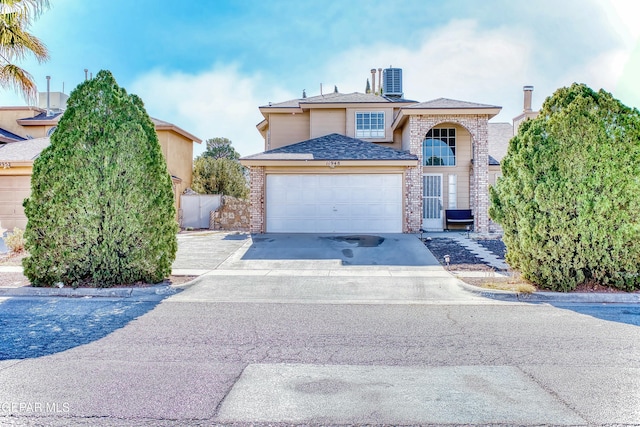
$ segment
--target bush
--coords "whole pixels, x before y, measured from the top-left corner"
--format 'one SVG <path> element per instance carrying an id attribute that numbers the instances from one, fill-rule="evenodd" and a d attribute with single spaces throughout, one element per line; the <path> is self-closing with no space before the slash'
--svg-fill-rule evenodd
<path id="1" fill-rule="evenodd" d="M 490 216 L 503 226 L 508 263 L 522 272 L 523 277 L 545 288 L 562 291 L 574 290 L 578 284 L 588 281 L 625 290 L 640 289 L 640 145 L 640 111 L 625 106 L 605 91 L 595 92 L 585 85 L 575 84 L 570 87 L 560 89 L 544 102 L 538 118 L 525 122 L 511 141 L 502 165 L 503 176 L 491 190 Z"/>
<path id="2" fill-rule="evenodd" d="M 104 287 L 141 281 L 156 283 L 168 276 L 177 250 L 177 226 L 171 180 L 153 125 L 140 99 L 119 87 L 109 71 L 100 71 L 95 78 L 81 84 L 71 93 L 67 108 L 51 138 L 51 143 L 34 162 L 31 197 L 25 201 L 25 212 L 28 218 L 25 234 L 28 257 L 23 260 L 25 274 L 34 286 L 48 286 L 58 282 L 73 286 L 84 284 Z"/>
<path id="3" fill-rule="evenodd" d="M 11 234 L 4 238 L 4 242 L 8 249 L 13 253 L 20 253 L 24 251 L 25 247 L 24 231 L 21 229 L 16 227 Z"/>
<path id="4" fill-rule="evenodd" d="M 193 180 L 192 186 L 193 190 L 201 194 L 222 194 L 238 198 L 245 199 L 248 197 L 249 191 L 248 185 L 243 173 L 243 167 L 238 161 L 226 158 L 216 158 L 208 157 L 203 155 L 197 158 L 194 163 Z"/>

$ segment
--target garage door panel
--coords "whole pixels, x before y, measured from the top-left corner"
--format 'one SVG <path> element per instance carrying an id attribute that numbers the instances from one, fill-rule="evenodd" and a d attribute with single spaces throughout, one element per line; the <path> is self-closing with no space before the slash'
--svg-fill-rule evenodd
<path id="1" fill-rule="evenodd" d="M 299 203 L 302 198 L 304 195 L 304 191 L 301 189 L 294 188 L 284 189 L 285 197 L 285 202 L 288 204 L 294 204 Z"/>
<path id="2" fill-rule="evenodd" d="M 279 175 L 268 174 L 266 188 L 266 232 L 311 232 L 322 233 L 345 232 L 380 232 L 393 233 L 402 231 L 402 206 L 403 194 L 401 174 L 387 174 Z"/>
<path id="3" fill-rule="evenodd" d="M 3 228 L 10 229 L 17 227 L 24 228 L 26 224 L 27 220 L 24 214 L 23 201 L 30 196 L 30 176 L 8 176 L 4 175 L 0 177 L 0 222 Z"/>
<path id="4" fill-rule="evenodd" d="M 354 194 L 351 190 L 350 192 L 348 188 L 341 188 L 339 189 L 334 189 L 333 200 L 338 203 L 347 203 L 354 199 L 353 198 Z"/>
<path id="5" fill-rule="evenodd" d="M 313 196 L 315 192 L 315 199 L 318 204 L 325 203 L 331 203 L 334 199 L 334 188 L 316 188 L 309 191 L 309 196 Z"/>

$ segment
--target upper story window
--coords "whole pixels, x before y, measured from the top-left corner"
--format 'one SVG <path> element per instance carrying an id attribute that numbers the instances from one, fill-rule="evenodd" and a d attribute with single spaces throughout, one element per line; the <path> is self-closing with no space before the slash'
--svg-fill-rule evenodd
<path id="1" fill-rule="evenodd" d="M 385 133 L 384 112 L 356 112 L 356 138 L 385 138 Z"/>
<path id="2" fill-rule="evenodd" d="M 454 128 L 439 128 L 429 130 L 423 143 L 423 166 L 456 166 L 456 161 L 455 157 L 456 149 L 456 137 Z"/>

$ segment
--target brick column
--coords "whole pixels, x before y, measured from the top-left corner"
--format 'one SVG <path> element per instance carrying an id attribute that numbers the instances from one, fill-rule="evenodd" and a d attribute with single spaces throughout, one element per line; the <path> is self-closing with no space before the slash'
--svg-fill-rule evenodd
<path id="1" fill-rule="evenodd" d="M 476 134 L 474 137 L 474 155 L 473 174 L 475 183 L 474 188 L 475 197 L 473 201 L 474 215 L 474 232 L 481 234 L 488 234 L 489 230 L 488 212 L 489 202 L 488 186 L 489 176 L 488 171 L 489 167 L 488 140 L 488 116 L 477 116 L 476 121 Z"/>
<path id="2" fill-rule="evenodd" d="M 266 180 L 265 177 L 265 168 L 261 166 L 252 166 L 249 168 L 250 180 L 250 233 L 266 233 L 264 221 L 265 217 L 264 196 Z"/>
<path id="3" fill-rule="evenodd" d="M 418 167 L 408 167 L 405 173 L 405 227 L 404 232 L 409 233 L 418 233 L 422 225 L 423 195 L 422 164 L 422 144 L 425 133 L 421 131 L 420 120 L 417 116 L 410 116 L 409 120 L 410 132 L 410 153 L 418 156 Z"/>

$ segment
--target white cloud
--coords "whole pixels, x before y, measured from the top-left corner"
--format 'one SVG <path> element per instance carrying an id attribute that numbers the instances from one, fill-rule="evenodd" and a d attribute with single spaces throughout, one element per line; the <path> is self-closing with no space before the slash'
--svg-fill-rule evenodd
<path id="1" fill-rule="evenodd" d="M 385 68 L 391 65 L 402 68 L 405 97 L 419 101 L 425 101 L 441 97 L 504 106 L 501 121 L 509 121 L 522 110 L 522 85 L 534 84 L 531 60 L 532 47 L 526 32 L 513 28 L 500 28 L 481 31 L 473 20 L 456 20 L 441 28 L 424 35 L 418 43 L 400 40 L 397 44 L 378 43 L 349 50 L 332 59 L 326 73 L 337 82 L 342 92 L 363 91 L 371 68 Z M 346 91 L 347 87 L 356 89 Z"/>
<path id="2" fill-rule="evenodd" d="M 627 41 L 611 46 L 592 56 L 580 56 L 580 52 L 562 50 L 571 48 L 538 39 L 532 29 L 516 23 L 494 28 L 482 28 L 473 20 L 454 20 L 439 28 L 430 28 L 415 40 L 373 41 L 370 45 L 353 47 L 326 58 L 327 65 L 324 69 L 310 68 L 295 76 L 298 87 L 320 87 L 314 82 L 324 82 L 325 93 L 332 91 L 335 83 L 342 92 L 363 92 L 371 68 L 396 66 L 404 69 L 404 91 L 407 98 L 422 101 L 443 97 L 503 106 L 502 112 L 495 120 L 508 122 L 522 111 L 522 85 L 535 85 L 533 108 L 539 108 L 545 98 L 558 88 L 576 81 L 586 83 L 595 89 L 603 88 L 616 94 L 615 89 L 635 44 Z M 230 138 L 240 153 L 246 155 L 263 151 L 263 141 L 254 126 L 263 119 L 257 107 L 271 101 L 278 102 L 301 96 L 297 87 L 281 87 L 292 82 L 293 75 L 244 74 L 235 65 L 216 65 L 207 71 L 197 74 L 155 71 L 140 76 L 130 87 L 130 91 L 141 96 L 153 116 L 173 123 L 205 140 L 217 136 Z M 619 16 L 624 15 L 624 0 L 610 0 Z M 611 26 L 599 29 L 603 35 L 617 31 L 615 22 L 610 20 Z M 309 96 L 316 95 L 317 91 L 306 89 Z M 300 86 L 302 79 L 314 83 Z M 205 150 L 202 145 L 196 148 L 197 154 Z M 564 61 L 556 61 L 564 55 L 569 57 Z M 638 37 L 637 31 L 630 36 Z"/>
<path id="3" fill-rule="evenodd" d="M 631 52 L 636 43 L 630 43 L 628 39 L 593 56 L 580 56 L 578 52 L 563 52 L 564 46 L 560 43 L 552 45 L 537 39 L 533 33 L 521 27 L 507 26 L 490 29 L 480 28 L 474 20 L 453 20 L 443 27 L 427 33 L 418 41 L 399 41 L 395 44 L 381 42 L 348 50 L 330 61 L 325 72 L 330 79 L 337 82 L 342 92 L 363 91 L 371 68 L 387 67 L 391 65 L 403 68 L 404 92 L 407 98 L 422 101 L 443 97 L 502 106 L 502 113 L 494 120 L 508 122 L 523 110 L 522 85 L 533 85 L 535 89 L 533 103 L 534 110 L 539 108 L 546 97 L 550 95 L 558 88 L 576 82 L 585 83 L 597 90 L 603 88 L 625 101 L 624 93 L 617 94 L 615 90 L 631 57 Z M 552 61 L 547 53 L 552 50 L 556 51 L 555 58 L 571 54 L 574 61 Z M 617 5 L 616 12 L 621 14 L 624 6 L 634 8 L 638 3 L 626 3 L 622 0 L 611 0 Z M 609 27 L 598 29 L 604 34 L 618 31 L 613 24 Z"/>
<path id="4" fill-rule="evenodd" d="M 228 137 L 241 156 L 263 151 L 265 145 L 255 126 L 263 119 L 257 107 L 266 103 L 265 99 L 288 99 L 293 97 L 283 90 L 263 83 L 263 79 L 258 75 L 242 75 L 235 66 L 215 66 L 211 70 L 198 74 L 151 72 L 136 79 L 130 86 L 130 92 L 139 95 L 143 100 L 149 114 L 159 119 L 170 122 L 201 138 L 204 142 L 194 148 L 196 156 L 205 150 L 205 139 L 216 137 Z"/>

